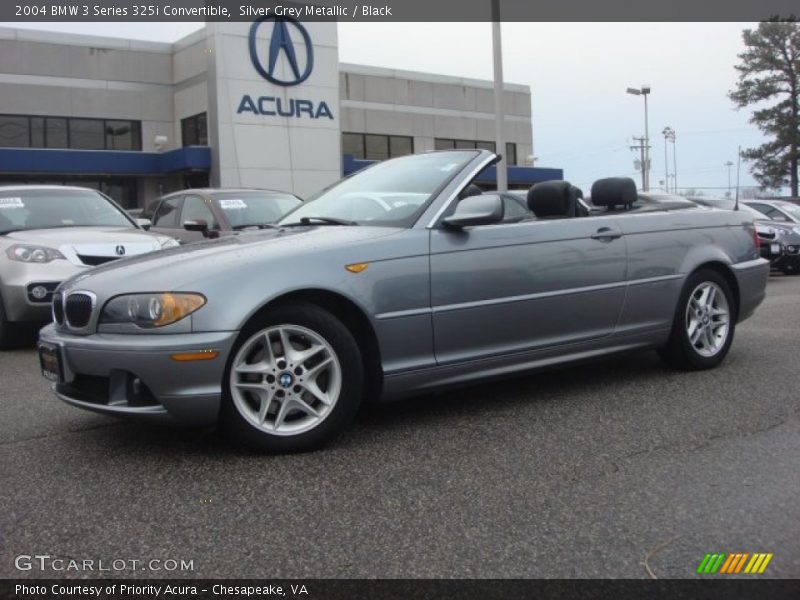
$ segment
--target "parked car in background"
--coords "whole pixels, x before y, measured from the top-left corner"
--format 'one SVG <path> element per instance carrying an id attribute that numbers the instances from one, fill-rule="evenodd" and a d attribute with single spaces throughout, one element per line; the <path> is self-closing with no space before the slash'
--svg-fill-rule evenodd
<path id="1" fill-rule="evenodd" d="M 776 264 L 776 268 L 788 274 L 800 274 L 800 205 L 784 200 L 749 200 L 744 203 L 762 214 L 770 220 L 770 224 L 775 228 L 779 235 L 779 239 L 783 246 L 783 255 Z"/>
<path id="2" fill-rule="evenodd" d="M 770 261 L 772 268 L 788 273 L 796 272 L 797 255 L 792 256 L 787 247 L 795 250 L 800 247 L 800 231 L 795 231 L 798 227 L 788 223 L 784 223 L 770 220 L 766 215 L 740 201 L 737 209 L 753 219 L 760 242 L 760 251 L 762 256 Z M 700 205 L 728 210 L 736 210 L 736 202 L 729 199 L 703 197 L 690 197 L 689 199 Z"/>
<path id="3" fill-rule="evenodd" d="M 743 203 L 762 213 L 771 220 L 781 222 L 800 224 L 800 206 L 792 202 L 781 200 L 748 200 Z"/>
<path id="4" fill-rule="evenodd" d="M 188 189 L 165 195 L 154 202 L 140 215 L 152 222 L 152 230 L 173 237 L 184 243 L 228 235 L 245 229 L 264 227 L 276 222 L 287 213 L 302 203 L 301 199 L 291 193 L 269 190 L 243 189 Z"/>
<path id="5" fill-rule="evenodd" d="M 42 368 L 59 398 L 76 407 L 113 415 L 168 419 L 206 426 L 219 421 L 232 438 L 265 451 L 304 451 L 329 441 L 349 423 L 363 401 L 385 400 L 625 351 L 655 349 L 675 368 L 706 369 L 722 363 L 733 341 L 736 324 L 751 315 L 763 299 L 770 265 L 759 256 L 752 220 L 740 213 L 703 209 L 690 202 L 658 203 L 638 198 L 634 181 L 625 177 L 595 181 L 591 197 L 599 212 L 584 216 L 578 207 L 578 189 L 561 180 L 536 184 L 528 191 L 525 204 L 534 217 L 506 223 L 504 195 L 491 192 L 465 196 L 461 192 L 499 157 L 487 150 L 452 150 L 405 156 L 381 162 L 329 187 L 282 218 L 277 227 L 191 245 L 105 267 L 64 284 L 54 303 L 55 322 L 39 332 Z"/>
<path id="6" fill-rule="evenodd" d="M 146 232 L 113 201 L 98 191 L 76 187 L 48 186 L 0 186 L 0 350 L 13 345 L 17 325 L 25 323 L 40 326 L 51 320 L 51 301 L 53 292 L 62 281 L 97 265 L 178 245 L 173 238 Z"/>

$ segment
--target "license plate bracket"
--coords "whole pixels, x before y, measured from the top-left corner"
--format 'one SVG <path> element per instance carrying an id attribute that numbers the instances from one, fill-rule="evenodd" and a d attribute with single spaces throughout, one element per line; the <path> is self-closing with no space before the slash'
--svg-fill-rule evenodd
<path id="1" fill-rule="evenodd" d="M 64 379 L 60 348 L 56 345 L 40 342 L 38 345 L 38 351 L 41 370 L 43 377 L 54 383 L 63 383 Z"/>

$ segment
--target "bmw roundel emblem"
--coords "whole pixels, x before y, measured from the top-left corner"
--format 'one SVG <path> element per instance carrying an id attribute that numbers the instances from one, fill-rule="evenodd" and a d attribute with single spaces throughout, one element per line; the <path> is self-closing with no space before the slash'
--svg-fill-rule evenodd
<path id="1" fill-rule="evenodd" d="M 286 388 L 290 387 L 293 383 L 293 379 L 292 375 L 287 372 L 281 373 L 278 380 L 281 387 Z"/>
<path id="2" fill-rule="evenodd" d="M 116 254 L 119 256 L 124 256 L 126 252 L 125 246 L 121 245 L 117 245 L 115 249 Z"/>
<path id="3" fill-rule="evenodd" d="M 250 57 L 254 67 L 261 76 L 272 83 L 282 86 L 292 86 L 300 84 L 309 77 L 313 69 L 313 62 L 314 54 L 311 39 L 306 29 L 293 17 L 261 17 L 252 24 L 249 35 L 249 45 Z M 266 27 L 272 26 L 271 36 L 267 45 L 267 60 L 265 65 L 259 53 L 258 34 L 262 25 Z M 280 78 L 278 68 L 282 56 L 290 74 L 291 78 Z M 298 56 L 295 47 L 295 43 L 304 45 L 305 51 L 305 56 Z"/>

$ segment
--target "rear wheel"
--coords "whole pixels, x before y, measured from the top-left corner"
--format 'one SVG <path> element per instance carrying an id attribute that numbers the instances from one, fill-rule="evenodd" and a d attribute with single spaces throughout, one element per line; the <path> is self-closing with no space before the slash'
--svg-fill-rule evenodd
<path id="1" fill-rule="evenodd" d="M 244 330 L 229 362 L 223 382 L 224 394 L 221 418 L 224 429 L 235 441 L 239 441 L 256 450 L 270 452 L 294 452 L 314 449 L 331 440 L 346 427 L 356 414 L 363 395 L 363 365 L 357 343 L 347 328 L 331 314 L 315 305 L 299 304 L 273 308 L 265 317 Z"/>
<path id="2" fill-rule="evenodd" d="M 713 368 L 723 361 L 729 350 L 734 336 L 735 324 L 735 301 L 728 282 L 716 271 L 704 269 L 692 274 L 687 280 L 680 297 L 668 343 L 659 350 L 659 355 L 670 365 L 677 368 L 692 370 Z"/>

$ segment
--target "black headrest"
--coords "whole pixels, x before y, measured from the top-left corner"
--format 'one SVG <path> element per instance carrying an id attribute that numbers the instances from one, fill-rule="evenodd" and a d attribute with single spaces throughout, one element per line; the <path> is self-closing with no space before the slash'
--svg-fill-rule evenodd
<path id="1" fill-rule="evenodd" d="M 582 191 L 566 181 L 548 181 L 534 184 L 529 190 L 527 196 L 527 205 L 537 218 L 558 217 L 576 217 L 577 198 L 582 197 Z"/>
<path id="2" fill-rule="evenodd" d="M 623 177 L 613 177 L 598 180 L 592 185 L 591 192 L 591 200 L 594 205 L 599 206 L 605 206 L 611 209 L 618 205 L 629 208 L 637 201 L 638 197 L 636 185 L 632 179 Z"/>

